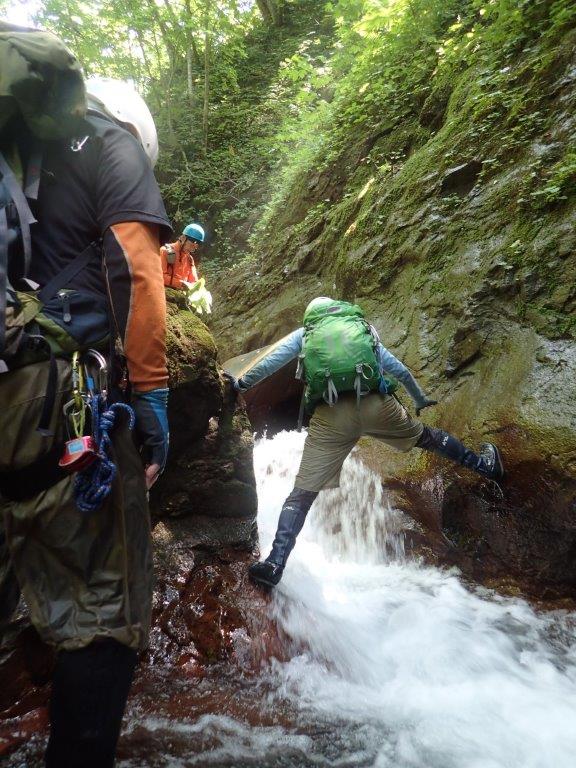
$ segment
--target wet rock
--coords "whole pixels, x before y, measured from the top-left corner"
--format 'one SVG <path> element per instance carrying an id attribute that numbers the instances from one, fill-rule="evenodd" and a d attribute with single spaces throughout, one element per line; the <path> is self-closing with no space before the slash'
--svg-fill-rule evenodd
<path id="1" fill-rule="evenodd" d="M 442 181 L 441 188 L 441 193 L 445 195 L 452 194 L 463 196 L 467 195 L 474 187 L 482 169 L 482 162 L 475 160 L 470 161 L 447 170 Z"/>
<path id="2" fill-rule="evenodd" d="M 36 632 L 29 624 L 25 612 L 21 612 L 11 627 L 11 631 L 4 633 L 4 639 L 0 654 L 0 679 L 2 683 L 0 690 L 0 760 L 36 735 L 46 733 L 48 726 L 48 704 L 50 692 L 49 682 L 54 662 L 54 652 L 42 642 Z"/>
<path id="3" fill-rule="evenodd" d="M 49 727 L 48 712 L 48 706 L 44 705 L 30 710 L 16 717 L 1 718 L 0 727 L 0 758 L 6 757 L 20 746 L 29 743 L 39 736 L 47 736 Z M 40 760 L 34 764 L 41 766 Z M 47 700 L 47 691 L 45 696 Z"/>
<path id="4" fill-rule="evenodd" d="M 499 561 L 501 575 L 510 569 L 519 579 L 542 585 L 565 585 L 567 592 L 576 594 L 576 525 L 574 521 L 576 490 L 576 480 L 570 481 L 554 472 L 541 461 L 522 461 L 515 463 L 513 459 L 513 448 L 503 441 L 510 466 L 506 482 L 497 487 L 489 483 L 473 488 L 461 481 L 450 486 L 445 495 L 442 507 L 443 523 L 447 532 L 466 551 L 482 559 L 482 547 Z"/>
<path id="5" fill-rule="evenodd" d="M 217 349 L 210 331 L 197 315 L 182 308 L 182 296 L 175 291 L 168 291 L 168 349 L 170 381 L 169 418 L 171 442 L 170 457 L 166 470 L 150 494 L 151 511 L 155 517 L 193 515 L 198 517 L 197 526 L 207 525 L 207 538 L 213 537 L 213 527 L 208 521 L 222 517 L 254 521 L 257 503 L 252 463 L 252 431 L 242 405 L 237 399 L 229 381 L 222 376 L 217 361 Z"/>
<path id="6" fill-rule="evenodd" d="M 42 705 L 47 702 L 46 685 L 51 676 L 54 660 L 54 653 L 40 638 L 36 632 L 28 623 L 23 615 L 15 626 L 13 635 L 4 644 L 0 654 L 0 678 L 3 682 L 0 692 L 0 711 L 2 718 L 14 718 Z"/>
<path id="7" fill-rule="evenodd" d="M 456 332 L 445 364 L 444 371 L 445 375 L 449 378 L 455 376 L 455 374 L 478 358 L 481 353 L 483 340 L 479 333 L 475 330 L 460 328 Z"/>
<path id="8" fill-rule="evenodd" d="M 145 662 L 152 664 L 176 664 L 185 668 L 185 674 L 197 673 L 208 665 L 226 660 L 251 670 L 265 659 L 279 651 L 278 632 L 275 626 L 266 616 L 265 608 L 270 596 L 252 585 L 247 576 L 248 565 L 255 560 L 252 548 L 222 545 L 219 530 L 211 542 L 203 538 L 205 531 L 196 527 L 195 517 L 160 522 L 154 529 L 155 559 L 157 578 L 153 616 L 154 629 Z M 241 522 L 228 521 L 231 530 Z M 245 536 L 254 538 L 254 531 L 247 530 Z"/>

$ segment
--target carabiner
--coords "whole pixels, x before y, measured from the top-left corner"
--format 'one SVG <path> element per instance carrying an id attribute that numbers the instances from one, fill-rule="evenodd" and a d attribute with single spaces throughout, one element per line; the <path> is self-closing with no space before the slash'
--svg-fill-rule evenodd
<path id="1" fill-rule="evenodd" d="M 88 349 L 85 354 L 85 357 L 91 358 L 96 362 L 97 369 L 95 378 L 91 374 L 89 361 L 84 359 L 84 369 L 86 377 L 87 387 L 88 391 L 91 396 L 98 392 L 106 399 L 107 393 L 107 380 L 108 368 L 107 361 L 101 353 L 93 349 Z"/>
<path id="2" fill-rule="evenodd" d="M 63 412 L 66 432 L 69 440 L 75 439 L 82 436 L 84 432 L 85 422 L 85 418 L 86 404 L 81 397 L 79 409 L 74 398 L 63 405 Z"/>

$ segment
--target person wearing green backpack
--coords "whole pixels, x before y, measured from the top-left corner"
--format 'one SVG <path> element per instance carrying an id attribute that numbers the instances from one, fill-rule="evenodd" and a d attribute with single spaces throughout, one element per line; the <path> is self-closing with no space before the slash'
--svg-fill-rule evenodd
<path id="1" fill-rule="evenodd" d="M 143 100 L 129 84 L 111 80 L 85 85 L 78 61 L 53 34 L 0 23 L 0 366 L 0 595 L 12 597 L 0 604 L 0 631 L 22 591 L 33 624 L 43 639 L 57 650 L 50 700 L 50 732 L 45 763 L 50 768 L 111 768 L 139 649 L 146 648 L 151 615 L 153 574 L 147 491 L 164 467 L 168 451 L 166 332 L 166 309 L 159 248 L 172 232 L 152 169 L 158 148 L 155 125 Z M 110 430 L 108 447 L 95 443 L 99 452 L 107 449 L 108 495 L 96 504 L 79 506 L 75 476 L 64 472 L 69 445 L 91 440 L 82 427 L 97 419 L 99 433 Z M 82 375 L 81 354 L 99 362 L 101 375 L 106 363 L 125 359 L 130 388 L 123 377 Z M 91 391 L 90 414 L 82 420 L 82 395 Z M 108 410 L 98 411 L 96 394 L 102 397 Z M 125 416 L 105 427 L 111 413 Z M 129 428 L 133 417 L 140 451 Z M 107 484 L 102 480 L 90 490 L 100 493 Z M 10 579 L 7 554 L 18 582 Z M 71 419 L 69 406 L 81 410 Z M 131 405 L 119 401 L 122 392 Z"/>
<path id="2" fill-rule="evenodd" d="M 299 361 L 297 375 L 305 380 L 304 405 L 312 415 L 294 488 L 283 504 L 271 551 L 266 560 L 250 565 L 249 572 L 250 579 L 261 586 L 274 587 L 281 580 L 286 563 L 314 500 L 322 489 L 338 487 L 340 472 L 345 459 L 361 436 L 369 435 L 400 451 L 408 451 L 415 447 L 436 453 L 489 479 L 500 480 L 505 473 L 499 449 L 492 443 L 483 443 L 478 454 L 466 447 L 456 438 L 443 430 L 427 426 L 410 416 L 393 395 L 399 381 L 412 399 L 418 416 L 423 409 L 435 405 L 435 401 L 426 396 L 406 366 L 386 349 L 358 306 L 326 297 L 318 297 L 309 303 L 304 314 L 304 326 L 291 334 L 235 383 L 238 392 L 246 391 L 297 357 Z"/>

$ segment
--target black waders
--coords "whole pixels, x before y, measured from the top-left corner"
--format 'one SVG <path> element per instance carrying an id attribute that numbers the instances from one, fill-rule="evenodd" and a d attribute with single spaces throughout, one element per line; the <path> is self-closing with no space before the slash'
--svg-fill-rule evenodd
<path id="1" fill-rule="evenodd" d="M 253 564 L 249 569 L 250 578 L 258 584 L 270 587 L 276 586 L 280 580 L 289 555 L 295 544 L 296 538 L 303 526 L 308 512 L 318 493 L 311 491 L 294 488 L 285 501 L 280 514 L 277 530 L 270 554 L 265 561 Z"/>
<path id="2" fill-rule="evenodd" d="M 137 660 L 137 652 L 114 640 L 94 641 L 86 647 L 78 650 L 59 652 L 53 677 L 50 711 L 51 730 L 46 756 L 46 768 L 112 768 L 124 710 Z"/>
<path id="3" fill-rule="evenodd" d="M 425 425 L 422 434 L 415 447 L 436 453 L 461 465 L 489 479 L 500 480 L 504 475 L 503 463 L 498 448 L 492 443 L 481 444 L 479 455 L 475 453 L 462 444 L 457 438 L 442 430 Z"/>

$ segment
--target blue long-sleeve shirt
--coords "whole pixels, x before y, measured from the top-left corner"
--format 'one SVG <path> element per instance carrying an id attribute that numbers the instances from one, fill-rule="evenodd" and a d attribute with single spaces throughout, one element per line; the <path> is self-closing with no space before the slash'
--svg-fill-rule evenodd
<path id="1" fill-rule="evenodd" d="M 269 376 L 300 355 L 302 348 L 304 332 L 302 326 L 287 336 L 285 340 L 267 355 L 239 380 L 240 391 L 245 391 Z M 405 388 L 417 407 L 421 406 L 426 400 L 426 396 L 407 367 L 390 352 L 378 341 L 376 351 L 382 373 L 394 376 Z M 374 335 L 378 338 L 375 330 L 373 329 Z"/>

